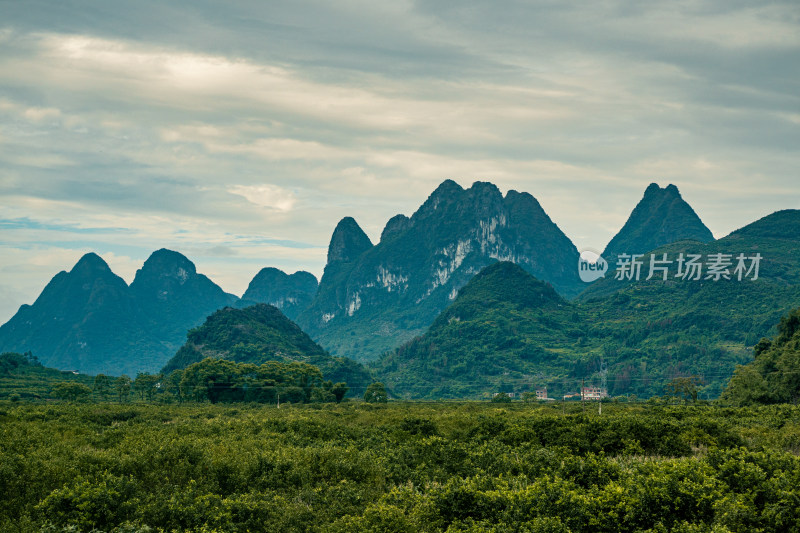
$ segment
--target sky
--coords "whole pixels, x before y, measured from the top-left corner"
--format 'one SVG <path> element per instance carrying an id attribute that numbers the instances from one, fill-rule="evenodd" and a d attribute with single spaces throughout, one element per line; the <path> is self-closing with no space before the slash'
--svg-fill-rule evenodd
<path id="1" fill-rule="evenodd" d="M 183 253 L 225 290 L 240 296 L 256 273 L 265 266 L 322 273 L 331 232 L 340 218 L 352 215 L 375 243 L 386 221 L 396 213 L 412 214 L 442 180 L 450 178 L 467 187 L 477 179 L 532 194 L 579 249 L 602 249 L 623 224 L 649 183 L 674 184 L 717 238 L 776 210 L 800 207 L 800 3 L 735 1 L 448 2 L 362 1 L 74 1 L 0 0 L 0 324 L 34 300 L 56 272 L 70 269 L 83 253 L 95 251 L 128 283 L 151 252 L 164 247 Z"/>

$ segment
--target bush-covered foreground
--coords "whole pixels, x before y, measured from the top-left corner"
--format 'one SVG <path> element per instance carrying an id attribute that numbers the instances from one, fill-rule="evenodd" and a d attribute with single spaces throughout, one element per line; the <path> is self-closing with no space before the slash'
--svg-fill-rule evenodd
<path id="1" fill-rule="evenodd" d="M 331 404 L 277 409 L 271 406 L 66 404 L 40 405 L 0 403 L 0 531 L 233 532 L 256 531 L 390 532 L 439 531 L 553 532 L 570 531 L 799 531 L 800 519 L 800 408 L 789 406 L 727 409 L 704 406 L 682 407 L 605 405 L 602 416 L 580 413 L 580 406 L 549 406 L 474 404 Z"/>

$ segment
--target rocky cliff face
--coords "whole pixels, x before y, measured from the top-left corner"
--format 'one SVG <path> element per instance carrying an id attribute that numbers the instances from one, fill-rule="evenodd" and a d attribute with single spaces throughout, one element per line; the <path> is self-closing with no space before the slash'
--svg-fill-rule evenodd
<path id="1" fill-rule="evenodd" d="M 617 235 L 611 240 L 602 255 L 613 269 L 619 254 L 641 254 L 670 243 L 688 239 L 706 243 L 714 240 L 711 231 L 706 227 L 692 208 L 681 196 L 676 186 L 671 184 L 663 189 L 653 182 L 647 188 L 642 199 L 634 209 L 626 223 Z"/>
<path id="2" fill-rule="evenodd" d="M 578 252 L 572 243 L 550 219 L 532 195 L 510 191 L 505 198 L 492 183 L 477 182 L 466 191 L 450 179 L 440 185 L 410 219 L 399 214 L 388 222 L 377 245 L 368 245 L 368 240 L 351 238 L 348 242 L 358 242 L 359 246 L 350 247 L 347 254 L 341 254 L 344 230 L 357 236 L 364 233 L 351 221 L 339 223 L 332 239 L 328 265 L 313 303 L 298 319 L 299 323 L 333 353 L 368 360 L 421 332 L 445 306 L 455 299 L 459 289 L 484 267 L 497 260 L 515 262 L 531 273 L 550 283 L 562 294 L 573 297 L 581 288 L 576 269 Z"/>

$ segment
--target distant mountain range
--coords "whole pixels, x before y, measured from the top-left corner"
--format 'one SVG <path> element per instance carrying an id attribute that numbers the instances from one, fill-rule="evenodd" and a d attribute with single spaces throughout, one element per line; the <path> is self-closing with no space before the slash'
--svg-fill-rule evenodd
<path id="1" fill-rule="evenodd" d="M 137 272 L 130 286 L 121 278 L 113 273 L 103 259 L 92 252 L 83 256 L 71 271 L 58 273 L 44 289 L 33 305 L 23 305 L 10 321 L 0 327 L 0 351 L 33 352 L 44 365 L 67 370 L 78 370 L 84 373 L 129 374 L 160 369 L 185 341 L 187 330 L 201 324 L 208 315 L 223 307 L 259 302 L 275 304 L 283 306 L 301 297 L 312 283 L 308 273 L 296 273 L 292 279 L 301 281 L 297 284 L 288 283 L 283 291 L 276 287 L 267 293 L 260 289 L 261 272 L 252 282 L 248 303 L 226 292 L 205 276 L 196 272 L 195 265 L 180 253 L 162 249 L 153 253 Z"/>
<path id="2" fill-rule="evenodd" d="M 736 363 L 750 360 L 749 347 L 798 301 L 799 227 L 797 211 L 780 211 L 717 241 L 674 186 L 650 185 L 624 225 L 603 252 L 612 269 L 622 254 L 711 254 L 762 253 L 763 261 L 759 282 L 688 280 L 674 278 L 675 260 L 668 281 L 616 279 L 613 271 L 590 285 L 578 278 L 578 250 L 530 194 L 511 191 L 504 195 L 491 183 L 477 182 L 465 189 L 446 179 L 410 217 L 398 215 L 387 221 L 378 243 L 374 245 L 352 217 L 343 218 L 333 231 L 321 282 L 305 271 L 291 274 L 267 267 L 257 274 L 240 300 L 204 277 L 184 255 L 164 249 L 152 253 L 129 287 L 97 254 L 87 254 L 70 271 L 57 274 L 32 306 L 24 305 L 0 330 L 0 351 L 33 352 L 47 366 L 90 373 L 118 374 L 160 370 L 180 349 L 183 358 L 193 343 L 185 335 L 217 310 L 228 308 L 221 316 L 249 321 L 235 309 L 261 303 L 275 306 L 262 314 L 288 332 L 291 318 L 319 344 L 301 357 L 345 357 L 372 362 L 373 369 L 400 395 L 433 397 L 476 394 L 488 387 L 517 388 L 539 382 L 593 375 L 601 359 L 620 377 L 610 390 L 649 395 L 655 381 L 686 372 L 703 371 L 708 378 L 708 394 L 718 393 Z M 256 337 L 244 343 L 262 346 L 259 357 L 279 354 Z M 183 366 L 178 356 L 166 368 Z M 522 304 L 532 294 L 542 299 Z M 196 355 L 206 349 L 195 343 Z"/>
<path id="3" fill-rule="evenodd" d="M 573 298 L 587 287 L 577 276 L 578 249 L 547 215 L 532 195 L 511 190 L 505 196 L 491 183 L 477 182 L 466 190 L 448 179 L 440 185 L 410 218 L 399 214 L 388 221 L 378 244 L 373 245 L 352 217 L 343 219 L 334 231 L 329 248 L 327 266 L 312 304 L 298 316 L 298 323 L 332 353 L 369 361 L 422 333 L 455 298 L 459 289 L 484 267 L 498 260 L 514 262 L 534 276 L 550 284 L 562 297 Z M 664 244 L 686 239 L 708 242 L 714 238 L 672 184 L 664 188 L 651 184 L 621 231 L 614 237 L 606 250 L 613 269 L 617 253 L 642 253 Z"/>

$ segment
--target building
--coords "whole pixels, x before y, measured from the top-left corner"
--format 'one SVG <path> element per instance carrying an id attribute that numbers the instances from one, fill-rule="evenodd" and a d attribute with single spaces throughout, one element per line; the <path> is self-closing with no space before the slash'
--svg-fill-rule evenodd
<path id="1" fill-rule="evenodd" d="M 607 389 L 598 387 L 583 387 L 581 390 L 581 400 L 601 400 L 608 397 Z"/>
<path id="2" fill-rule="evenodd" d="M 547 395 L 547 389 L 546 387 L 542 389 L 536 389 L 536 392 L 535 390 L 537 400 L 547 400 L 549 399 Z"/>

